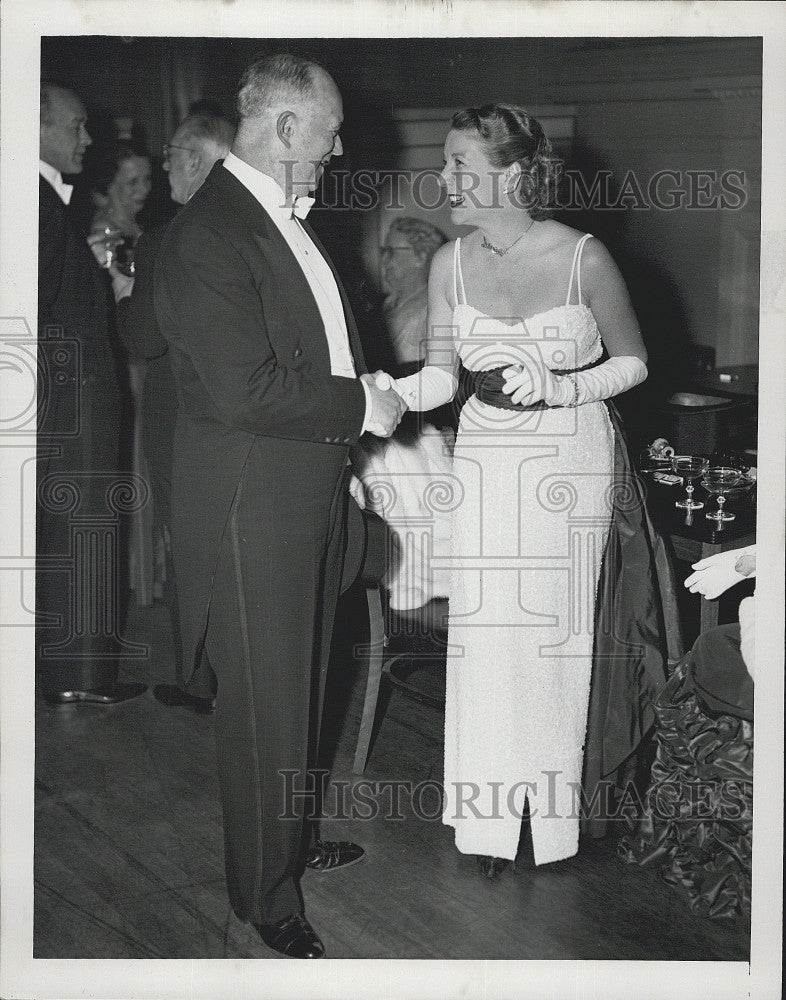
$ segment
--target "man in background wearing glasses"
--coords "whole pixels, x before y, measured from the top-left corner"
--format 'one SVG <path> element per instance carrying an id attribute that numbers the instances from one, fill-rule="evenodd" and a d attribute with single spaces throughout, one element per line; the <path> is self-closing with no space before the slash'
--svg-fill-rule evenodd
<path id="1" fill-rule="evenodd" d="M 184 707 L 199 714 L 210 714 L 214 707 L 215 681 L 211 671 L 198 671 L 186 689 L 183 668 L 176 580 L 169 541 L 170 527 L 172 451 L 177 411 L 177 395 L 166 341 L 162 336 L 155 317 L 153 298 L 153 275 L 156 259 L 166 227 L 162 226 L 141 235 L 135 250 L 135 273 L 131 293 L 118 301 L 117 310 L 119 332 L 130 351 L 147 359 L 142 408 L 143 447 L 149 468 L 156 521 L 164 537 L 166 558 L 163 596 L 169 610 L 174 642 L 175 684 L 158 684 L 153 692 L 158 701 L 170 707 Z M 226 158 L 236 131 L 229 121 L 217 114 L 199 113 L 186 117 L 163 149 L 163 167 L 168 175 L 172 200 L 183 206 L 202 185 L 215 162 Z"/>

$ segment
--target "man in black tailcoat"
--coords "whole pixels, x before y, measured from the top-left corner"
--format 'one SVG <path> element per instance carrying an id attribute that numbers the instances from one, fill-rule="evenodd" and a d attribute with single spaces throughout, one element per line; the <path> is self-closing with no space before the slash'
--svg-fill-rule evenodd
<path id="1" fill-rule="evenodd" d="M 342 99 L 333 81 L 321 66 L 284 54 L 255 61 L 244 73 L 238 96 L 239 127 L 233 150 L 174 219 L 156 260 L 155 299 L 157 318 L 169 345 L 180 405 L 174 448 L 172 527 L 186 670 L 194 670 L 204 650 L 217 679 L 216 726 L 218 770 L 224 813 L 226 872 L 231 903 L 238 916 L 254 925 L 269 948 L 289 957 L 322 958 L 324 945 L 303 915 L 298 880 L 304 865 L 321 872 L 340 868 L 364 856 L 356 844 L 316 842 L 303 851 L 303 800 L 286 801 L 284 771 L 294 771 L 301 789 L 314 758 L 329 649 L 346 542 L 348 451 L 365 429 L 389 437 L 404 409 L 399 396 L 358 378 L 365 370 L 357 334 L 341 285 L 293 196 L 315 188 L 330 157 L 341 154 Z"/>
<path id="2" fill-rule="evenodd" d="M 162 226 L 141 235 L 135 247 L 135 273 L 130 294 L 120 298 L 117 304 L 118 331 L 131 357 L 144 358 L 146 367 L 142 404 L 142 439 L 149 470 L 157 524 L 165 538 L 166 570 L 163 596 L 169 610 L 174 642 L 176 684 L 158 684 L 154 689 L 155 699 L 171 707 L 185 707 L 199 714 L 211 714 L 214 708 L 214 679 L 207 665 L 188 680 L 184 675 L 177 585 L 169 541 L 171 534 L 171 501 L 172 451 L 177 412 L 177 397 L 167 342 L 161 334 L 155 315 L 153 286 L 155 262 L 167 227 Z M 215 113 L 196 113 L 185 117 L 164 149 L 164 168 L 168 175 L 172 200 L 179 205 L 186 204 L 203 183 L 213 165 L 229 153 L 235 130 L 230 122 Z"/>
<path id="3" fill-rule="evenodd" d="M 133 482 L 119 473 L 120 395 L 115 357 L 110 340 L 111 295 L 104 277 L 84 237 L 72 226 L 67 207 L 72 190 L 62 177 L 81 173 L 84 152 L 90 142 L 83 103 L 71 90 L 45 82 L 41 87 L 38 291 L 39 371 L 38 406 L 36 629 L 36 667 L 43 695 L 49 703 L 109 706 L 137 696 L 145 690 L 145 685 L 118 682 L 122 596 L 118 560 L 118 526 L 121 515 L 133 506 Z"/>

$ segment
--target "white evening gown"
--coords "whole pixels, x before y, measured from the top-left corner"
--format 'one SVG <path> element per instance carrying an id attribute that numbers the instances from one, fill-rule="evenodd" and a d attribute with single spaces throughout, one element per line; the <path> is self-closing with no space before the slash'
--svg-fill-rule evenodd
<path id="1" fill-rule="evenodd" d="M 486 405 L 473 395 L 462 409 L 452 468 L 463 489 L 463 500 L 453 514 L 445 734 L 445 823 L 455 827 L 456 845 L 461 852 L 515 859 L 525 794 L 529 799 L 535 863 L 541 864 L 569 857 L 578 851 L 578 808 L 591 673 L 596 589 L 610 522 L 614 451 L 613 430 L 603 401 L 568 408 L 516 411 Z M 585 236 L 576 247 L 565 304 L 514 323 L 483 315 L 466 302 L 460 266 L 460 240 L 456 241 L 454 334 L 462 362 L 469 371 L 483 371 L 516 362 L 536 350 L 551 370 L 582 368 L 602 356 L 601 336 L 590 308 L 580 302 L 580 258 Z M 577 277 L 578 303 L 571 304 L 574 273 Z"/>

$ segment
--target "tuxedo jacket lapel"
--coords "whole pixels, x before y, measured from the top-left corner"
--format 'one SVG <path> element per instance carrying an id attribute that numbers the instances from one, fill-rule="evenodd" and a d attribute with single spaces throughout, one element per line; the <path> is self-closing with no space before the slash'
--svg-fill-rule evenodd
<path id="1" fill-rule="evenodd" d="M 273 273 L 276 287 L 282 299 L 289 304 L 288 312 L 299 329 L 308 340 L 313 343 L 316 331 L 321 334 L 320 347 L 324 344 L 324 356 L 329 367 L 329 353 L 324 326 L 317 304 L 304 273 L 289 245 L 268 213 L 246 187 L 229 171 L 224 168 L 222 163 L 216 163 L 207 180 L 215 184 L 233 213 L 235 226 L 252 235 L 254 242 L 265 259 Z"/>
<path id="2" fill-rule="evenodd" d="M 327 339 L 322 318 L 316 300 L 305 276 L 291 248 L 266 212 L 268 227 L 264 234 L 255 228 L 253 234 L 256 244 L 265 255 L 270 265 L 283 298 L 289 301 L 291 314 L 302 333 L 311 338 L 315 331 L 320 331 L 325 345 L 326 356 L 328 356 Z"/>
<path id="3" fill-rule="evenodd" d="M 327 338 L 317 304 L 303 271 L 289 245 L 269 215 L 247 188 L 219 162 L 213 168 L 207 180 L 216 184 L 232 208 L 236 224 L 252 231 L 255 241 L 268 260 L 278 279 L 280 288 L 285 290 L 285 295 L 298 305 L 291 310 L 298 325 L 308 337 L 312 337 L 315 329 L 321 330 L 326 354 L 328 350 Z M 351 307 L 342 282 L 331 259 L 312 228 L 304 219 L 301 224 L 327 262 L 335 278 L 342 302 L 351 350 L 358 376 L 367 371 L 360 340 Z"/>

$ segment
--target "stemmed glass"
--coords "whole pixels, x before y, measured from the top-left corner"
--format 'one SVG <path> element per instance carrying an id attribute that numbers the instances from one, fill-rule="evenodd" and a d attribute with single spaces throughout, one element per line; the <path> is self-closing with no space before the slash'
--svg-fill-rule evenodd
<path id="1" fill-rule="evenodd" d="M 125 235 L 120 241 L 115 248 L 115 262 L 119 270 L 127 276 L 133 277 L 135 273 L 135 263 L 134 259 L 135 243 L 133 238 Z"/>
<path id="2" fill-rule="evenodd" d="M 745 479 L 751 465 L 740 454 L 728 451 L 715 451 L 709 456 L 710 468 L 728 468 L 738 470 Z"/>
<path id="3" fill-rule="evenodd" d="M 737 486 L 743 477 L 741 470 L 729 467 L 710 468 L 702 479 L 702 484 L 708 492 L 717 495 L 718 510 L 706 513 L 706 518 L 711 519 L 719 523 L 735 520 L 736 515 L 724 510 L 725 494 Z"/>
<path id="4" fill-rule="evenodd" d="M 106 226 L 100 231 L 103 237 L 104 253 L 104 258 L 99 262 L 99 266 L 105 269 L 109 269 L 115 260 L 116 252 L 117 247 L 122 238 L 119 230 L 109 226 Z"/>
<path id="5" fill-rule="evenodd" d="M 709 460 L 703 457 L 688 455 L 674 455 L 671 460 L 672 469 L 675 474 L 681 477 L 686 485 L 686 498 L 676 502 L 675 507 L 691 511 L 704 508 L 704 502 L 693 500 L 694 487 L 693 482 L 700 479 L 707 473 L 709 466 Z"/>

